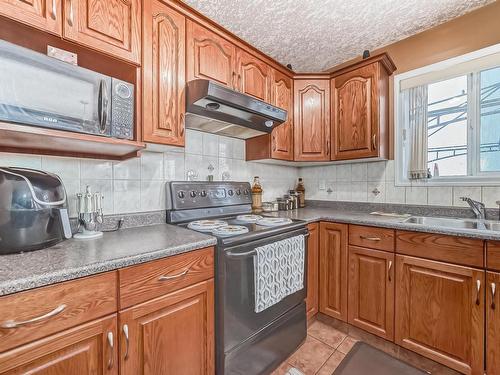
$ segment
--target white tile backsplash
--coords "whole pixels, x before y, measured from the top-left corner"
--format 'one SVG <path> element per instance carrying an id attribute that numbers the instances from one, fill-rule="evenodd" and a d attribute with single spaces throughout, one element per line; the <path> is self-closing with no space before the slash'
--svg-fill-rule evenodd
<path id="1" fill-rule="evenodd" d="M 113 165 L 112 161 L 100 160 L 83 159 L 80 161 L 81 173 L 81 179 L 107 179 L 111 180 L 113 177 Z"/>
<path id="2" fill-rule="evenodd" d="M 121 213 L 128 213 L 137 212 L 141 210 L 141 180 L 114 180 L 113 183 L 114 190 L 113 195 L 114 213 L 120 214 Z"/>

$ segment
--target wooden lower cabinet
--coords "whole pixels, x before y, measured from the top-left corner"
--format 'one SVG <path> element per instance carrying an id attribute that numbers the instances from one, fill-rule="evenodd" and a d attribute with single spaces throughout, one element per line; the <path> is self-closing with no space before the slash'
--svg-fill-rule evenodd
<path id="1" fill-rule="evenodd" d="M 342 224 L 322 222 L 320 226 L 319 273 L 320 271 L 319 292 L 319 308 L 321 313 L 338 319 L 343 321 L 347 321 L 347 305 L 348 299 L 347 295 L 348 267 L 348 252 L 347 248 L 348 238 L 348 224 Z"/>
<path id="2" fill-rule="evenodd" d="M 396 255 L 396 289 L 396 323 L 395 340 L 397 344 L 463 373 L 477 375 L 484 373 L 484 313 L 485 271 L 471 268 L 400 255 Z"/>
<path id="3" fill-rule="evenodd" d="M 134 375 L 138 374 L 153 375 L 207 375 L 214 374 L 214 283 L 212 279 L 182 289 L 135 306 L 123 311 L 119 315 L 120 345 L 120 367 L 122 375 Z"/>
<path id="4" fill-rule="evenodd" d="M 309 234 L 307 252 L 308 250 L 307 261 L 307 292 L 306 305 L 307 319 L 310 319 L 317 314 L 319 306 L 318 305 L 319 272 L 319 239 L 320 235 L 319 230 L 319 223 L 313 223 L 308 225 Z"/>
<path id="5" fill-rule="evenodd" d="M 486 277 L 486 360 L 486 373 L 489 375 L 500 375 L 500 294 L 500 273 L 487 272 Z"/>
<path id="6" fill-rule="evenodd" d="M 0 354 L 0 374 L 16 375 L 20 374 L 59 375 L 94 375 L 98 374 L 107 375 L 118 375 L 117 337 L 116 332 L 117 321 L 116 314 L 108 317 L 96 320 L 24 345 Z"/>
<path id="7" fill-rule="evenodd" d="M 394 261 L 394 253 L 387 252 L 365 248 L 350 246 L 349 249 L 348 312 L 348 322 L 355 326 L 386 339 L 390 340 L 394 340 L 394 269 L 393 265 Z"/>

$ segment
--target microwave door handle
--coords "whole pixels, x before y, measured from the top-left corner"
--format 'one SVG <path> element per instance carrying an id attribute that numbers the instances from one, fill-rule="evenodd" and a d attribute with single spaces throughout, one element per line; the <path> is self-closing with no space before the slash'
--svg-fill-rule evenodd
<path id="1" fill-rule="evenodd" d="M 98 113 L 100 129 L 100 133 L 105 133 L 107 121 L 108 105 L 109 102 L 108 97 L 108 91 L 106 81 L 102 78 L 99 85 L 98 108 Z"/>

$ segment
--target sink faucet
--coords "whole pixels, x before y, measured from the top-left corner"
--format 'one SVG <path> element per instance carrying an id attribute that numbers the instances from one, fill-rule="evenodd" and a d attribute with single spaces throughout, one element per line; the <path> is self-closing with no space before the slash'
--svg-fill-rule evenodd
<path id="1" fill-rule="evenodd" d="M 470 207 L 478 220 L 484 220 L 485 218 L 485 206 L 482 202 L 476 201 L 468 197 L 460 197 L 461 200 L 469 204 Z"/>

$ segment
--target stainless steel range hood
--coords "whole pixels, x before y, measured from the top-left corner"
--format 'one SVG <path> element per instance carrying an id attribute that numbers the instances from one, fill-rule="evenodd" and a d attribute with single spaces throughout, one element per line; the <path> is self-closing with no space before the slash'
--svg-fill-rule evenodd
<path id="1" fill-rule="evenodd" d="M 226 87 L 204 79 L 199 79 L 188 82 L 186 93 L 186 128 L 227 136 L 244 139 L 250 138 L 271 132 L 274 127 L 286 121 L 287 111 Z"/>

